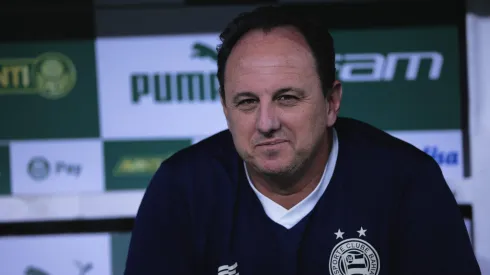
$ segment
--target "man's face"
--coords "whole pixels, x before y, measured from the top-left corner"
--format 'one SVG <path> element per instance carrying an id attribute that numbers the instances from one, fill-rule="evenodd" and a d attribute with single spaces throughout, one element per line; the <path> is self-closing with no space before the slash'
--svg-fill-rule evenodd
<path id="1" fill-rule="evenodd" d="M 284 27 L 275 29 L 266 34 L 260 30 L 252 31 L 245 35 L 234 47 L 227 61 L 224 84 L 225 98 L 222 104 L 229 128 L 239 155 L 259 172 L 271 175 L 288 174 L 296 170 L 319 149 L 319 144 L 325 143 L 327 127 L 333 125 L 337 117 L 338 105 L 332 107 L 322 93 L 321 83 L 317 73 L 314 58 L 306 42 L 300 33 L 291 28 Z"/>

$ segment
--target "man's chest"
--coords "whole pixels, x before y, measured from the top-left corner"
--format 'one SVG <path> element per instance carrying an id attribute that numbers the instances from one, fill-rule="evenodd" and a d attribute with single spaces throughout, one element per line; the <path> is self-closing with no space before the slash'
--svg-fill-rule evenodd
<path id="1" fill-rule="evenodd" d="M 250 209 L 238 209 L 232 223 L 227 229 L 223 228 L 214 232 L 209 243 L 205 261 L 207 266 L 205 274 L 218 274 L 223 275 L 240 274 L 244 275 L 251 274 L 257 275 L 266 274 L 291 275 L 302 274 L 329 274 L 333 275 L 360 274 L 380 275 L 387 274 L 385 270 L 389 267 L 390 241 L 392 234 L 390 225 L 380 210 L 376 213 L 369 213 L 365 208 L 361 208 L 357 211 L 344 209 L 340 207 L 333 207 L 326 209 L 316 210 L 292 228 L 286 229 L 275 223 L 263 214 L 255 213 Z"/>

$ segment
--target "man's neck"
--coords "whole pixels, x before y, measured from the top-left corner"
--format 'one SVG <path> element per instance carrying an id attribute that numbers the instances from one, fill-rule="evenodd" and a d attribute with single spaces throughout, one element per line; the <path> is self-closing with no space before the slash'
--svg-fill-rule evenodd
<path id="1" fill-rule="evenodd" d="M 290 209 L 307 197 L 311 193 L 313 192 L 320 182 L 324 172 L 332 146 L 332 135 L 328 133 L 328 138 L 325 139 L 316 151 L 317 154 L 301 167 L 295 174 L 282 177 L 269 177 L 259 173 L 247 165 L 247 170 L 251 179 L 252 183 L 259 192 L 286 209 Z"/>

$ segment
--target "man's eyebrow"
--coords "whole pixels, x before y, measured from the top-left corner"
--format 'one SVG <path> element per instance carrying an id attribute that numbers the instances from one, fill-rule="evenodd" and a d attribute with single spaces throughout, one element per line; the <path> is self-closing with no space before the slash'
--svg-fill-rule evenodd
<path id="1" fill-rule="evenodd" d="M 299 97 L 305 94 L 305 91 L 302 89 L 294 87 L 282 87 L 284 88 L 280 88 L 274 92 L 273 96 L 276 97 L 287 92 L 294 92 L 298 93 Z M 258 96 L 254 93 L 250 91 L 245 91 L 237 93 L 233 96 L 232 101 L 234 103 L 238 103 L 238 101 L 242 98 L 246 97 L 248 98 L 253 97 L 257 97 Z"/>
<path id="2" fill-rule="evenodd" d="M 297 93 L 301 96 L 305 94 L 305 91 L 302 89 L 294 87 L 285 87 L 277 90 L 274 94 L 274 96 L 278 96 L 284 93 L 292 91 L 293 92 Z"/>
<path id="3" fill-rule="evenodd" d="M 243 91 L 238 93 L 233 96 L 232 102 L 236 103 L 241 99 L 239 98 L 248 97 L 256 97 L 256 96 L 253 92 L 247 91 Z"/>

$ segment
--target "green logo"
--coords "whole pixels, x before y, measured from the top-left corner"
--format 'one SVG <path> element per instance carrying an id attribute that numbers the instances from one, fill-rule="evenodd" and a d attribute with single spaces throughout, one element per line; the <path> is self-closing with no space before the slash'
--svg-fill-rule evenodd
<path id="1" fill-rule="evenodd" d="M 37 181 L 39 181 L 43 180 L 47 178 L 50 172 L 50 165 L 47 159 L 43 157 L 34 157 L 29 161 L 27 171 L 31 178 Z"/>
<path id="2" fill-rule="evenodd" d="M 337 78 L 343 83 L 343 94 L 341 115 L 360 119 L 384 130 L 394 131 L 399 130 L 424 130 L 457 129 L 461 128 L 460 119 L 460 71 L 458 41 L 458 32 L 456 27 L 436 27 L 432 28 L 409 28 L 387 29 L 353 30 L 339 30 L 331 33 L 335 40 L 336 48 L 340 49 L 336 57 Z"/>
<path id="3" fill-rule="evenodd" d="M 136 189 L 142 189 L 146 188 L 151 178 L 157 170 L 163 161 L 171 156 L 176 152 L 192 144 L 191 140 L 183 139 L 185 140 L 131 141 L 111 141 L 105 142 L 104 146 L 106 187 L 107 190 Z"/>
<path id="4" fill-rule="evenodd" d="M 87 138 L 100 137 L 98 100 L 96 76 L 94 41 L 90 40 L 50 41 L 32 41 L 28 43 L 8 43 L 0 44 L 0 116 L 4 119 L 0 119 L 0 140 Z"/>
<path id="5" fill-rule="evenodd" d="M 139 156 L 123 156 L 118 162 L 115 166 L 112 172 L 114 177 L 120 177 L 143 176 L 149 176 L 153 175 L 163 161 L 170 157 L 174 153 L 170 152 L 166 155 L 154 156 L 150 155 L 144 156 L 143 155 Z"/>
<path id="6" fill-rule="evenodd" d="M 397 79 L 408 81 L 415 81 L 420 78 L 432 80 L 438 80 L 441 75 L 444 59 L 443 55 L 438 52 L 390 52 L 386 54 L 378 53 L 358 53 L 336 54 L 336 65 L 338 77 L 342 82 L 387 82 L 394 81 L 396 76 L 401 76 Z M 428 74 L 423 76 L 421 71 Z M 428 70 L 424 69 L 428 66 Z"/>
<path id="7" fill-rule="evenodd" d="M 219 99 L 219 85 L 215 71 L 208 72 L 200 71 L 190 71 L 188 72 L 175 72 L 151 73 L 147 72 L 141 73 L 133 73 L 130 77 L 132 95 L 131 99 L 133 103 L 138 104 L 142 99 L 150 97 L 154 102 L 161 103 L 184 102 L 196 102 L 215 101 Z M 209 59 L 214 65 L 218 56 L 216 50 L 209 46 L 202 43 L 193 43 L 190 58 Z"/>
<path id="8" fill-rule="evenodd" d="M 24 273 L 26 275 L 50 275 L 47 272 L 37 267 L 32 266 L 28 266 L 30 267 L 27 267 Z"/>
<path id="9" fill-rule="evenodd" d="M 196 42 L 192 47 L 193 51 L 191 56 L 197 58 L 208 58 L 212 60 L 210 61 L 217 62 L 217 51 L 211 47 L 202 43 Z"/>
<path id="10" fill-rule="evenodd" d="M 416 28 L 357 30 L 338 30 L 332 32 L 338 52 L 335 58 L 338 79 L 343 83 L 343 104 L 341 115 L 360 119 L 384 130 L 423 130 L 460 129 L 461 125 L 460 107 L 460 71 L 457 27 L 435 27 L 433 28 Z M 134 73 L 130 77 L 132 95 L 131 100 L 134 105 L 147 101 L 157 104 L 167 104 L 215 102 L 219 99 L 219 85 L 216 75 L 216 70 L 209 71 L 147 72 Z M 196 41 L 190 47 L 190 58 L 198 59 L 202 62 L 216 63 L 216 50 L 208 45 Z"/>
<path id="11" fill-rule="evenodd" d="M 78 269 L 78 273 L 74 272 L 72 273 L 75 275 L 84 275 L 88 274 L 89 271 L 93 269 L 93 264 L 91 263 L 84 264 L 78 261 L 75 261 L 75 265 Z M 24 270 L 24 275 L 50 275 L 52 274 L 38 267 L 34 266 L 29 266 Z"/>
<path id="12" fill-rule="evenodd" d="M 8 195 L 11 193 L 10 176 L 10 164 L 9 147 L 7 146 L 0 146 L 0 195 Z"/>
<path id="13" fill-rule="evenodd" d="M 75 264 L 79 272 L 79 275 L 84 275 L 88 273 L 89 271 L 93 269 L 93 264 L 91 263 L 83 264 L 83 263 L 79 261 L 75 261 Z"/>
<path id="14" fill-rule="evenodd" d="M 77 77 L 76 69 L 72 61 L 66 56 L 57 52 L 48 52 L 34 58 L 0 59 L 0 94 L 38 94 L 48 99 L 58 99 L 65 96 L 74 88 Z"/>

